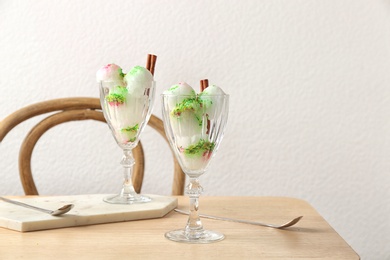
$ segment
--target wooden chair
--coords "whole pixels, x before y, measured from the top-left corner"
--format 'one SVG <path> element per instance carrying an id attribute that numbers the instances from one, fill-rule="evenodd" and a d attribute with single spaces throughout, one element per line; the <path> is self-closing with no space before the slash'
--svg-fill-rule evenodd
<path id="1" fill-rule="evenodd" d="M 51 114 L 33 127 L 27 135 L 21 146 L 19 156 L 19 172 L 23 188 L 26 195 L 38 195 L 38 191 L 35 185 L 31 169 L 31 158 L 34 147 L 41 136 L 49 129 L 59 124 L 66 122 L 80 120 L 96 120 L 102 122 L 106 122 L 101 109 L 100 100 L 97 98 L 76 97 L 72 98 L 63 98 L 40 102 L 27 106 L 16 111 L 0 122 L 0 143 L 10 130 L 20 123 L 33 117 L 47 113 Z M 136 162 L 132 177 L 134 187 L 138 194 L 141 190 L 144 174 L 144 167 L 145 161 L 141 141 L 132 152 Z M 182 195 L 184 190 L 185 176 L 175 156 L 173 154 L 174 162 L 174 177 L 172 191 L 172 195 Z M 165 134 L 162 120 L 152 115 L 148 124 L 153 128 L 168 142 Z M 53 114 L 52 112 L 58 112 Z"/>

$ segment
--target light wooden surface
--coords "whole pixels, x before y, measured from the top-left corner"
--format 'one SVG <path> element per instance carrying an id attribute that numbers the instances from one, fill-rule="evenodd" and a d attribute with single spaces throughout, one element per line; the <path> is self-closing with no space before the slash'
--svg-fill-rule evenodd
<path id="1" fill-rule="evenodd" d="M 225 234 L 225 240 L 210 244 L 184 244 L 170 241 L 164 238 L 164 232 L 184 227 L 187 217 L 172 211 L 165 218 L 86 226 L 24 233 L 0 228 L 0 259 L 148 259 L 319 259 L 360 259 L 353 250 L 313 208 L 306 202 L 298 199 L 274 197 L 200 197 L 200 213 L 273 223 L 283 223 L 290 219 L 299 215 L 304 215 L 303 219 L 295 226 L 285 230 L 279 230 L 243 224 L 203 219 L 203 224 L 205 228 L 219 231 Z M 179 209 L 188 209 L 188 201 L 186 197 L 179 196 Z"/>

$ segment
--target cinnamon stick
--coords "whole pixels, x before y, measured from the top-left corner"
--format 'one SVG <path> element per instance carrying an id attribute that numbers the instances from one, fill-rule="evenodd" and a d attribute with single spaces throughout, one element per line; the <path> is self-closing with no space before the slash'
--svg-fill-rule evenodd
<path id="1" fill-rule="evenodd" d="M 150 70 L 152 75 L 154 75 L 155 66 L 157 58 L 157 57 L 156 55 L 152 55 L 151 58 L 151 65 Z"/>
<path id="2" fill-rule="evenodd" d="M 203 79 L 205 80 L 201 80 L 200 83 L 200 90 L 202 93 L 204 89 L 208 87 L 209 84 L 208 79 Z"/>
<path id="3" fill-rule="evenodd" d="M 150 71 L 151 61 L 151 54 L 148 54 L 147 58 L 146 69 Z"/>
<path id="4" fill-rule="evenodd" d="M 207 88 L 209 84 L 208 79 L 203 79 L 205 80 L 201 80 L 200 83 L 200 88 L 201 92 L 203 92 L 205 88 L 206 89 Z M 206 134 L 209 134 L 210 128 L 210 121 L 211 120 L 207 119 L 207 127 Z"/>
<path id="5" fill-rule="evenodd" d="M 157 56 L 152 54 L 148 54 L 146 68 L 147 69 L 151 72 L 152 75 L 154 75 L 154 71 L 156 62 Z"/>

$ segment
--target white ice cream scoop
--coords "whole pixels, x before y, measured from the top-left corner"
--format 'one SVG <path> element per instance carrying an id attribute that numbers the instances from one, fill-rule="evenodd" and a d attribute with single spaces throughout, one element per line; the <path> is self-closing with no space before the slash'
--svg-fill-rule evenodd
<path id="1" fill-rule="evenodd" d="M 225 95 L 226 95 L 224 91 L 219 87 L 215 85 L 210 85 L 199 94 L 199 99 L 203 106 L 204 106 L 205 112 L 209 117 L 212 120 L 216 111 L 217 106 L 215 105 L 221 102 L 222 102 L 224 94 Z"/>
<path id="2" fill-rule="evenodd" d="M 164 91 L 164 94 L 179 95 L 184 95 L 196 97 L 196 93 L 194 90 L 191 86 L 184 82 L 180 82 L 180 83 L 174 85 L 169 88 L 168 90 Z"/>
<path id="3" fill-rule="evenodd" d="M 150 89 L 153 83 L 153 76 L 150 71 L 145 68 L 141 66 L 134 66 L 126 75 L 125 74 L 124 81 L 127 85 L 128 92 L 132 97 L 137 98 L 138 98 L 144 95 L 145 89 Z"/>
<path id="4" fill-rule="evenodd" d="M 192 87 L 186 83 L 185 82 L 181 82 L 179 83 L 174 85 L 164 92 L 163 94 L 171 96 L 168 99 L 168 103 L 170 108 L 173 108 L 184 100 L 190 98 L 194 98 L 196 97 L 196 93 Z"/>
<path id="5" fill-rule="evenodd" d="M 115 64 L 108 64 L 97 71 L 96 76 L 97 82 L 104 81 L 122 81 L 124 76 L 123 72 L 121 67 Z"/>

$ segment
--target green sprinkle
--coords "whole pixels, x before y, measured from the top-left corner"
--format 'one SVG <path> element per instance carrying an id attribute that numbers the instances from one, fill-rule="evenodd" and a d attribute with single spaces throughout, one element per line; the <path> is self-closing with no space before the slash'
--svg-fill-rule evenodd
<path id="1" fill-rule="evenodd" d="M 136 134 L 137 130 L 138 132 L 139 126 L 137 123 L 136 125 L 132 127 L 122 128 L 121 131 L 124 132 L 135 132 Z"/>
<path id="2" fill-rule="evenodd" d="M 105 97 L 107 98 L 105 98 L 107 102 L 112 103 L 121 104 L 125 102 L 126 101 L 126 97 L 127 93 L 128 92 L 126 87 L 118 86 L 110 93 L 110 94 Z"/>
<path id="3" fill-rule="evenodd" d="M 175 117 L 180 118 L 180 117 L 183 112 L 192 112 L 195 120 L 197 121 L 199 126 L 202 126 L 203 122 L 202 117 L 202 111 L 201 107 L 203 106 L 200 99 L 199 98 L 195 96 L 195 97 L 185 99 L 176 105 L 176 106 L 171 112 L 171 114 Z"/>
<path id="4" fill-rule="evenodd" d="M 199 154 L 201 151 L 203 155 L 204 152 L 212 152 L 215 146 L 215 144 L 214 142 L 210 142 L 203 139 L 200 139 L 198 143 L 193 145 L 191 145 L 184 149 L 184 154 L 188 155 L 192 155 Z"/>
<path id="5" fill-rule="evenodd" d="M 181 102 L 177 104 L 175 108 L 173 109 L 172 114 L 177 115 L 175 116 L 180 116 L 181 113 L 185 111 L 197 111 L 195 110 L 199 107 L 199 103 L 198 103 L 196 98 L 189 98 L 185 99 Z"/>
<path id="6" fill-rule="evenodd" d="M 125 99 L 125 97 L 123 95 L 115 93 L 111 94 L 109 94 L 106 98 L 107 101 L 109 102 L 124 103 Z"/>
<path id="7" fill-rule="evenodd" d="M 128 73 L 129 74 L 134 76 L 136 74 L 144 70 L 144 68 L 140 66 L 135 66 L 135 67 L 131 69 Z"/>
<path id="8" fill-rule="evenodd" d="M 119 75 L 123 78 L 125 75 L 122 70 L 122 68 L 119 68 L 118 71 Z"/>
<path id="9" fill-rule="evenodd" d="M 172 91 L 180 87 L 178 86 L 180 85 L 176 85 L 172 86 L 169 90 L 170 91 Z"/>
<path id="10" fill-rule="evenodd" d="M 131 127 L 122 128 L 121 131 L 121 132 L 126 134 L 129 139 L 128 138 L 128 142 L 134 142 L 136 139 L 136 135 L 138 131 L 139 127 L 139 124 L 137 124 Z"/>

